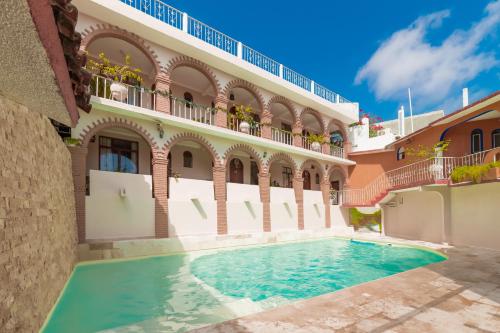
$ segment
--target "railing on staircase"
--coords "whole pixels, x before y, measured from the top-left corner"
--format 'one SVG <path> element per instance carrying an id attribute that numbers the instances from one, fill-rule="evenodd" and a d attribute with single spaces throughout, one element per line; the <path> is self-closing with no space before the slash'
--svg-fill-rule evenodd
<path id="1" fill-rule="evenodd" d="M 374 205 L 384 197 L 389 191 L 417 186 L 433 184 L 443 181 L 448 180 L 452 172 L 456 167 L 478 165 L 483 163 L 486 155 L 490 150 L 459 157 L 435 157 L 413 163 L 381 174 L 365 187 L 357 189 L 347 189 L 342 191 L 342 205 L 353 206 L 370 206 Z"/>

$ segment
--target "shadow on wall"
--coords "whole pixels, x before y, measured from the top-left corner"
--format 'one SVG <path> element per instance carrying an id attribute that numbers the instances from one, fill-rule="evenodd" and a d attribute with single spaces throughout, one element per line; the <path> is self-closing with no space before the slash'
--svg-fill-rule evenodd
<path id="1" fill-rule="evenodd" d="M 359 231 L 361 230 L 382 233 L 382 227 L 381 210 L 379 209 L 372 213 L 364 213 L 356 208 L 349 208 L 349 219 L 351 226 L 353 226 L 355 231 Z"/>

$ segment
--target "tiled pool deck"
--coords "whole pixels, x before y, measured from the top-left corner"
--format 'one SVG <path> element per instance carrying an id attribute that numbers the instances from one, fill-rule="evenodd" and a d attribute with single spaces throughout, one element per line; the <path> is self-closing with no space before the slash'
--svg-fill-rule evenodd
<path id="1" fill-rule="evenodd" d="M 198 329 L 191 332 L 206 333 L 260 332 L 270 333 L 277 332 L 423 332 L 500 332 L 500 251 L 463 247 L 440 248 L 449 256 L 449 260 L 409 271 L 385 278 L 277 308 L 269 311 L 259 313 Z"/>

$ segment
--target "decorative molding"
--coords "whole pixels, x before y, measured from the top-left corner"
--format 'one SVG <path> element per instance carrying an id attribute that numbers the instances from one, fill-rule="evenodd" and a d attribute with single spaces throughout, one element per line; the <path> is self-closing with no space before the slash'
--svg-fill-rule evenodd
<path id="1" fill-rule="evenodd" d="M 175 135 L 171 138 L 164 144 L 163 150 L 166 156 L 168 156 L 168 154 L 172 148 L 174 146 L 178 143 L 185 140 L 188 141 L 193 141 L 203 146 L 211 155 L 214 163 L 214 167 L 221 166 L 222 164 L 219 155 L 213 145 L 204 137 L 199 134 L 194 133 L 190 132 L 184 132 Z"/>

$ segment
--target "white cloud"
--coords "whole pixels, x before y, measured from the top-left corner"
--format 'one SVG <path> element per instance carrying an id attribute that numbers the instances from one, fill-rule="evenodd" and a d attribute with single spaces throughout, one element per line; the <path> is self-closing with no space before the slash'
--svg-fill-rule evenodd
<path id="1" fill-rule="evenodd" d="M 469 30 L 456 30 L 438 45 L 431 45 L 426 39 L 427 32 L 431 29 L 439 28 L 443 20 L 451 14 L 447 10 L 420 17 L 408 27 L 393 33 L 391 37 L 384 41 L 364 66 L 359 70 L 354 83 L 359 84 L 366 81 L 379 100 L 391 100 L 405 98 L 409 86 L 412 90 L 412 94 L 420 106 L 426 106 L 447 100 L 450 96 L 451 91 L 458 88 L 477 76 L 481 72 L 489 69 L 499 64 L 493 52 L 478 50 L 480 44 L 486 36 L 500 26 L 500 0 L 488 4 L 485 10 L 485 14 L 480 21 L 471 26 Z"/>

